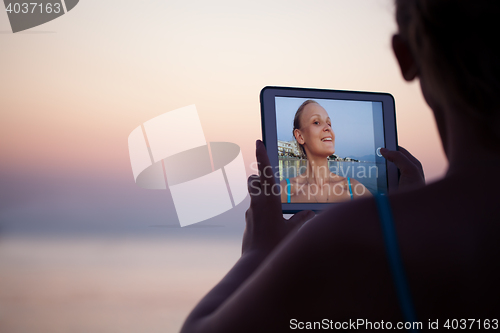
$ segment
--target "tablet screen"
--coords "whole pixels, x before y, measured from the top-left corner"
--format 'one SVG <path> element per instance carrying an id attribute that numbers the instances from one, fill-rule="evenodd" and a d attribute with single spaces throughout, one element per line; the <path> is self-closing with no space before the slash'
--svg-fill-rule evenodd
<path id="1" fill-rule="evenodd" d="M 376 101 L 343 100 L 315 98 L 281 97 L 275 96 L 275 102 L 279 179 L 281 187 L 283 203 L 318 203 L 346 201 L 387 192 L 386 161 L 378 152 L 379 147 L 385 147 L 383 109 L 382 102 Z"/>

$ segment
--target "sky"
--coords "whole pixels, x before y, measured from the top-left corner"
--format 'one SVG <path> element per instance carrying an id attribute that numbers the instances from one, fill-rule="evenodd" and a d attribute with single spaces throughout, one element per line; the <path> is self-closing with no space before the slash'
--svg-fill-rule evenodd
<path id="1" fill-rule="evenodd" d="M 264 86 L 283 86 L 381 92 L 388 92 L 395 96 L 399 143 L 422 161 L 427 180 L 432 182 L 444 175 L 446 163 L 431 111 L 422 98 L 418 82 L 407 83 L 402 79 L 390 45 L 391 35 L 396 31 L 392 2 L 388 0 L 237 1 L 150 1 L 110 0 L 106 2 L 83 0 L 70 12 L 48 23 L 20 33 L 12 34 L 6 13 L 0 10 L 0 95 L 0 226 L 26 224 L 27 228 L 45 223 L 139 225 L 151 223 L 177 223 L 168 191 L 143 190 L 135 185 L 128 154 L 127 139 L 133 129 L 158 115 L 191 104 L 196 104 L 206 140 L 214 142 L 232 142 L 240 145 L 248 176 L 255 159 L 255 140 L 261 138 L 259 93 Z M 227 223 L 222 216 L 217 222 Z"/>
<path id="2" fill-rule="evenodd" d="M 21 332 L 177 332 L 193 306 L 230 268 L 241 254 L 241 237 L 248 198 L 231 210 L 191 227 L 180 228 L 170 190 L 145 190 L 135 184 L 128 149 L 128 135 L 147 121 L 172 110 L 195 104 L 206 142 L 232 142 L 240 146 L 247 175 L 255 170 L 255 140 L 262 138 L 259 95 L 264 86 L 276 86 L 383 92 L 394 95 L 399 144 L 421 159 L 428 183 L 444 176 L 447 166 L 432 113 L 422 97 L 418 82 L 404 82 L 391 49 L 391 36 L 396 31 L 392 0 L 273 0 L 233 1 L 82 0 L 69 12 L 53 21 L 13 35 L 6 13 L 0 4 L 0 279 L 4 287 L 0 292 L 0 331 Z M 176 140 L 182 140 L 195 129 L 186 122 Z"/>
<path id="3" fill-rule="evenodd" d="M 352 158 L 375 154 L 372 102 L 360 101 L 351 101 L 320 99 L 314 99 L 324 108 L 330 117 L 332 129 L 335 135 L 335 154 L 341 157 L 352 157 Z M 304 101 L 308 100 L 308 98 L 296 98 L 276 97 L 276 104 L 277 132 L 278 140 L 287 141 L 295 140 L 292 134 L 293 126 L 293 121 L 296 111 Z"/>

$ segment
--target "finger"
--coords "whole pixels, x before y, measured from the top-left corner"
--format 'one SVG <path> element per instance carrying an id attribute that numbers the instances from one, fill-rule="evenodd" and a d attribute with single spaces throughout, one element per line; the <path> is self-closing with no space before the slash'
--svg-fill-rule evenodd
<path id="1" fill-rule="evenodd" d="M 415 164 L 418 166 L 421 166 L 421 162 L 416 158 L 406 149 L 404 147 L 398 146 L 398 151 L 400 151 L 402 153 Z"/>
<path id="2" fill-rule="evenodd" d="M 248 184 L 248 191 L 251 197 L 259 195 L 261 191 L 260 180 L 259 176 L 254 174 L 248 178 L 247 186 Z"/>
<path id="3" fill-rule="evenodd" d="M 311 219 L 315 216 L 314 212 L 309 210 L 305 210 L 293 215 L 288 221 L 288 223 L 292 224 L 294 227 L 299 226 L 301 226 L 306 222 Z"/>
<path id="4" fill-rule="evenodd" d="M 260 176 L 261 188 L 274 185 L 275 181 L 272 168 L 268 157 L 266 149 L 261 140 L 257 140 L 256 145 L 256 155 L 259 171 Z"/>
<path id="5" fill-rule="evenodd" d="M 416 158 L 406 149 L 404 147 L 398 146 L 398 150 L 401 152 L 411 161 L 412 161 L 420 170 L 423 177 L 424 175 L 423 167 L 420 161 Z"/>
<path id="6" fill-rule="evenodd" d="M 393 163 L 400 169 L 402 173 L 408 173 L 415 172 L 413 171 L 419 172 L 418 167 L 407 157 L 401 152 L 399 151 L 392 151 L 385 148 L 382 148 L 380 151 L 383 156 L 388 160 Z"/>

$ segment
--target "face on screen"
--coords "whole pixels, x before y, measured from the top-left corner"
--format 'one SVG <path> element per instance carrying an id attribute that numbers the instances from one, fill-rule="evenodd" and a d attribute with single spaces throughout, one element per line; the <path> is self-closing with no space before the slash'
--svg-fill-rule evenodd
<path id="1" fill-rule="evenodd" d="M 331 119 L 325 109 L 320 105 L 312 100 L 308 100 L 299 107 L 299 109 L 294 119 L 294 126 L 293 135 L 298 144 L 303 148 L 305 155 L 309 156 L 311 160 L 313 156 L 322 156 L 326 158 L 335 152 L 335 135 L 332 129 Z"/>
<path id="2" fill-rule="evenodd" d="M 281 97 L 276 97 L 277 144 L 282 203 L 315 203 L 342 202 L 370 196 L 387 189 L 385 161 L 377 158 L 377 147 L 384 147 L 382 102 Z"/>

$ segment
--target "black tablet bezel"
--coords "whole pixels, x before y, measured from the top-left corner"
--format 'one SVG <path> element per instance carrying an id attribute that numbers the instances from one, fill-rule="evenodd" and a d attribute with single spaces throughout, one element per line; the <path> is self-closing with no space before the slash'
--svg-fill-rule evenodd
<path id="1" fill-rule="evenodd" d="M 276 117 L 275 97 L 292 97 L 301 98 L 363 101 L 382 102 L 385 148 L 396 151 L 398 146 L 397 137 L 395 110 L 395 104 L 393 96 L 387 93 L 349 91 L 318 89 L 266 86 L 262 89 L 260 94 L 261 112 L 261 120 L 263 140 L 266 147 L 271 165 L 274 171 L 278 164 L 277 134 Z M 331 203 L 282 203 L 282 209 L 285 214 L 294 213 L 305 210 L 321 211 L 331 206 Z M 387 177 L 387 189 L 391 191 L 397 188 L 398 184 L 398 168 L 392 163 L 386 163 Z M 276 178 L 276 183 L 279 184 L 279 178 Z"/>

